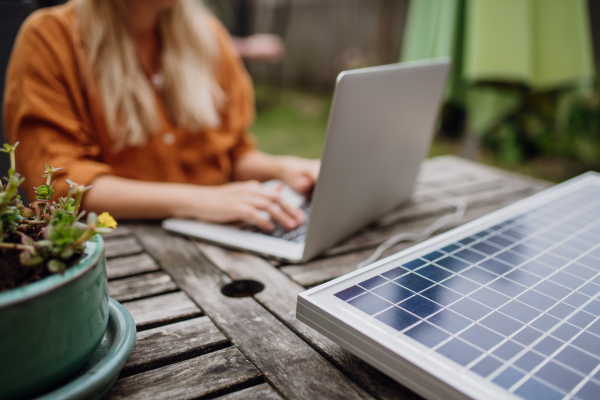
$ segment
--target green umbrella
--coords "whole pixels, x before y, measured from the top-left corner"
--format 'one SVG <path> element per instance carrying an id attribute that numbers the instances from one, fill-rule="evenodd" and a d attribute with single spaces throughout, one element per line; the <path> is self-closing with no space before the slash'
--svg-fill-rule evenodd
<path id="1" fill-rule="evenodd" d="M 447 100 L 464 105 L 468 112 L 470 129 L 481 134 L 519 106 L 522 101 L 522 91 L 511 90 L 514 86 L 527 88 L 529 93 L 538 93 L 570 88 L 591 82 L 595 78 L 587 6 L 586 0 L 411 0 L 403 46 L 402 60 L 407 61 L 449 56 L 454 60 L 454 67 L 447 93 Z"/>

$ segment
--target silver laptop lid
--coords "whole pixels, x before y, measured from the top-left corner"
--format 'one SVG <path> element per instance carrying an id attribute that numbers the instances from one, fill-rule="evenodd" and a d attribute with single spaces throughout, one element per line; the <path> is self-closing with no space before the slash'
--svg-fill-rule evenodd
<path id="1" fill-rule="evenodd" d="M 429 61 L 395 64 L 342 72 L 337 79 L 319 178 L 314 192 L 303 260 L 311 258 L 408 199 L 412 191 L 420 163 L 427 154 L 436 124 L 447 77 L 451 63 L 447 58 Z"/>

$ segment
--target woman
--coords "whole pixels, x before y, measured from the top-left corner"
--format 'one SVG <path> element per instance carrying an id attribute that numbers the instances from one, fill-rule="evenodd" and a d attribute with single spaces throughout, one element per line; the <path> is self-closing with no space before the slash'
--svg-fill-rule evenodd
<path id="1" fill-rule="evenodd" d="M 5 130 L 11 142 L 20 141 L 18 170 L 27 178 L 26 187 L 37 185 L 44 164 L 65 168 L 57 179 L 55 199 L 67 194 L 65 179 L 94 187 L 85 195 L 84 208 L 90 211 L 108 211 L 117 218 L 159 219 L 169 217 L 193 218 L 211 222 L 246 221 L 268 231 L 275 227 L 264 211 L 288 229 L 296 228 L 306 218 L 301 211 L 284 203 L 276 190 L 268 190 L 257 182 L 277 178 L 301 192 L 308 192 L 318 176 L 319 161 L 266 155 L 257 150 L 248 132 L 254 114 L 251 84 L 224 28 L 193 0 L 74 0 L 64 5 L 38 11 L 28 18 L 18 36 L 8 69 L 5 99 Z"/>

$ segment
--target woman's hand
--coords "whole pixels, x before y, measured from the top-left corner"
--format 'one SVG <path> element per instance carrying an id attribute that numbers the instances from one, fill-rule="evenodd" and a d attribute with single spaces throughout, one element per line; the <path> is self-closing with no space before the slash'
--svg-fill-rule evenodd
<path id="1" fill-rule="evenodd" d="M 233 179 L 237 181 L 253 180 L 264 181 L 275 179 L 283 181 L 296 191 L 303 194 L 307 194 L 315 184 L 318 177 L 320 166 L 320 161 L 292 156 L 274 156 L 265 154 L 259 151 L 252 151 L 241 156 L 234 165 Z"/>
<path id="2" fill-rule="evenodd" d="M 283 181 L 296 191 L 303 194 L 308 194 L 316 182 L 319 174 L 320 166 L 320 160 L 306 159 L 293 156 L 281 156 L 277 158 L 280 165 L 279 169 L 278 178 Z"/>
<path id="3" fill-rule="evenodd" d="M 268 188 L 256 181 L 246 181 L 244 182 L 236 182 L 214 187 L 196 187 L 190 186 L 179 193 L 179 202 L 180 208 L 177 217 L 192 218 L 209 222 L 222 223 L 241 221 L 249 223 L 267 231 L 273 231 L 274 225 L 269 216 L 288 229 L 293 229 L 305 222 L 305 215 L 300 209 L 290 206 L 280 198 L 278 189 Z"/>

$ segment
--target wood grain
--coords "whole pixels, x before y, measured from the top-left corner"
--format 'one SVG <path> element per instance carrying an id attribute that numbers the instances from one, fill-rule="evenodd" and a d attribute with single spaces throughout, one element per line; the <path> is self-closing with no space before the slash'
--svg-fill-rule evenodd
<path id="1" fill-rule="evenodd" d="M 254 296 L 258 301 L 304 340 L 317 350 L 355 382 L 377 399 L 419 399 L 417 395 L 412 392 L 342 348 L 332 341 L 296 319 L 295 315 L 297 295 L 305 289 L 294 282 L 263 259 L 246 253 L 236 252 L 200 242 L 195 243 L 211 261 L 234 279 L 259 279 L 265 286 L 264 290 Z"/>
<path id="2" fill-rule="evenodd" d="M 145 274 L 116 280 L 109 281 L 108 286 L 108 292 L 109 296 L 120 302 L 122 302 L 149 297 L 159 294 L 168 293 L 178 290 L 177 286 L 170 276 L 162 272 L 153 272 Z"/>
<path id="3" fill-rule="evenodd" d="M 278 400 L 283 399 L 272 387 L 265 383 L 252 387 L 248 388 L 226 395 L 215 398 L 215 400 L 244 400 L 248 399 L 267 400 Z"/>
<path id="4" fill-rule="evenodd" d="M 130 302 L 123 304 L 130 313 L 135 321 L 138 332 L 147 329 L 196 317 L 201 315 L 201 310 L 190 299 L 184 292 L 177 292 L 176 293 L 168 294 Z"/>
<path id="5" fill-rule="evenodd" d="M 143 249 L 135 238 L 131 236 L 125 236 L 105 240 L 105 253 L 107 258 L 127 256 L 140 253 L 144 250 Z"/>
<path id="6" fill-rule="evenodd" d="M 118 380 L 105 398 L 113 400 L 124 399 L 133 400 L 140 399 L 144 400 L 163 399 L 193 399 L 210 394 L 227 391 L 240 385 L 258 383 L 261 379 L 261 375 L 257 368 L 236 348 L 231 347 L 192 359 L 170 365 L 150 371 Z"/>
<path id="7" fill-rule="evenodd" d="M 314 399 L 318 398 L 339 399 L 364 399 L 372 398 L 351 380 L 321 356 L 309 345 L 297 336 L 253 298 L 230 298 L 221 294 L 220 289 L 223 284 L 229 281 L 220 271 L 203 257 L 197 247 L 187 239 L 168 234 L 157 225 L 133 225 L 132 229 L 144 246 L 159 263 L 164 271 L 169 273 L 180 287 L 194 299 L 237 348 L 245 354 L 264 375 L 266 380 L 283 396 L 290 399 Z"/>
<path id="8" fill-rule="evenodd" d="M 109 280 L 114 279 L 137 275 L 143 273 L 158 271 L 159 268 L 156 262 L 146 253 L 120 258 L 114 258 L 107 260 L 107 276 Z"/>
<path id="9" fill-rule="evenodd" d="M 137 333 L 135 346 L 121 373 L 121 377 L 132 375 L 144 371 L 198 356 L 224 348 L 230 344 L 229 340 L 224 336 L 208 317 L 201 317 Z"/>
<path id="10" fill-rule="evenodd" d="M 101 235 L 105 239 L 106 239 L 124 236 L 132 234 L 128 226 L 124 224 L 118 224 L 117 228 L 112 231 L 111 233 Z"/>

